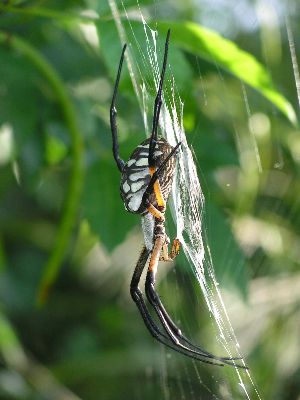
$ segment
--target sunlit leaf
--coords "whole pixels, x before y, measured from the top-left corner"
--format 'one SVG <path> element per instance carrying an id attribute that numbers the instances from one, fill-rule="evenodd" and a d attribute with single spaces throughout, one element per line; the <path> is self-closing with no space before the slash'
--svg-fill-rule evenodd
<path id="1" fill-rule="evenodd" d="M 241 80 L 257 90 L 277 107 L 293 124 L 297 124 L 297 118 L 293 107 L 285 97 L 277 91 L 268 72 L 265 67 L 256 60 L 254 56 L 241 49 L 233 42 L 224 38 L 216 32 L 192 22 L 178 22 L 168 21 L 168 22 L 158 22 L 158 29 L 164 31 L 170 28 L 173 42 L 183 49 L 220 66 L 228 71 Z"/>
<path id="2" fill-rule="evenodd" d="M 148 90 L 152 91 L 153 97 L 155 97 L 155 90 L 153 86 L 153 75 L 157 71 L 154 71 L 149 58 L 148 50 L 154 51 L 154 44 L 150 37 L 148 47 L 146 41 L 144 29 L 142 24 L 135 21 L 124 21 L 125 37 L 128 47 L 127 52 L 130 52 L 136 65 L 131 65 L 131 68 L 134 68 L 135 77 L 139 86 L 143 80 Z M 110 21 L 105 23 L 101 22 L 97 26 L 102 53 L 109 70 L 112 80 L 115 79 L 116 72 L 120 57 L 123 44 L 120 40 L 114 22 Z M 174 47 L 169 54 L 169 62 L 172 67 L 172 73 L 176 78 L 176 87 L 179 91 L 186 91 L 192 79 L 192 73 L 189 64 L 181 51 Z M 124 90 L 132 92 L 132 84 L 127 66 L 124 66 L 121 78 L 120 91 Z M 156 38 L 156 50 L 158 54 L 158 63 L 161 64 L 165 38 L 162 34 Z M 166 79 L 170 79 L 168 73 Z"/>
<path id="3" fill-rule="evenodd" d="M 65 144 L 60 140 L 52 135 L 48 135 L 46 141 L 46 158 L 48 163 L 51 164 L 55 164 L 61 161 L 65 156 L 68 150 Z"/>

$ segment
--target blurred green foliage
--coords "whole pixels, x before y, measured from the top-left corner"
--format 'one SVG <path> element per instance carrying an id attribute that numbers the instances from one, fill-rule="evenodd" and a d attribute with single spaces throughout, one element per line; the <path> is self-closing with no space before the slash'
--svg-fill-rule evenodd
<path id="1" fill-rule="evenodd" d="M 241 398 L 237 391 L 227 395 L 222 392 L 223 372 L 200 364 L 200 380 L 193 363 L 175 354 L 167 354 L 148 334 L 129 295 L 130 275 L 142 245 L 138 217 L 125 212 L 119 194 L 119 175 L 112 156 L 108 113 L 121 46 L 108 2 L 100 0 L 26 1 L 0 1 L 0 299 L 0 399 L 40 399 L 203 398 Z M 231 10 L 226 2 L 215 5 L 177 0 L 167 3 L 143 0 L 139 3 L 151 26 L 159 29 L 158 48 L 162 49 L 166 28 L 172 28 L 170 63 L 179 93 L 184 102 L 184 124 L 190 144 L 193 148 L 206 201 L 204 232 L 210 246 L 216 272 L 238 338 L 262 397 L 266 399 L 294 400 L 300 397 L 299 310 L 300 187 L 299 183 L 300 139 L 295 110 L 299 109 L 284 15 L 292 12 L 291 29 L 296 39 L 295 50 L 299 55 L 299 4 L 290 1 L 288 8 L 258 2 L 255 8 L 247 1 Z M 208 321 L 209 315 L 194 276 L 181 256 L 175 269 L 163 268 L 159 289 L 164 300 L 189 335 L 210 349 L 214 347 Z M 122 158 L 126 158 L 145 137 L 141 115 L 126 67 L 123 72 L 118 101 L 118 121 Z M 126 0 L 125 4 L 130 20 L 122 20 L 130 36 L 131 28 L 140 45 L 145 41 L 142 25 L 134 19 L 139 11 L 135 0 Z M 147 84 L 149 70 L 137 59 Z"/>

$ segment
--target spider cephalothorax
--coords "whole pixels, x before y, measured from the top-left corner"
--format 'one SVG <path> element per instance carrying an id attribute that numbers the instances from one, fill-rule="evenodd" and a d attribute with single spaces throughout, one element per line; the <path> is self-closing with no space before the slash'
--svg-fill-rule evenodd
<path id="1" fill-rule="evenodd" d="M 173 147 L 164 138 L 158 137 L 158 127 L 160 111 L 162 104 L 162 91 L 167 62 L 170 31 L 168 31 L 165 46 L 164 58 L 157 95 L 155 100 L 152 130 L 150 138 L 144 141 L 134 150 L 127 163 L 122 160 L 119 155 L 116 116 L 117 112 L 115 104 L 126 46 L 124 45 L 120 60 L 110 111 L 110 116 L 113 144 L 113 154 L 117 165 L 121 173 L 120 193 L 126 209 L 131 212 L 141 214 L 145 244 L 138 261 L 133 274 L 130 287 L 130 293 L 140 312 L 146 326 L 154 338 L 168 347 L 187 356 L 206 363 L 220 365 L 227 364 L 247 368 L 234 362 L 237 358 L 223 357 L 218 357 L 195 345 L 183 335 L 181 331 L 172 320 L 161 301 L 159 296 L 155 289 L 155 278 L 159 261 L 169 261 L 174 259 L 179 252 L 180 242 L 175 238 L 170 252 L 168 252 L 169 239 L 165 231 L 165 212 L 175 170 L 176 156 L 180 143 Z M 160 324 L 155 321 L 149 311 L 139 286 L 141 276 L 148 259 L 150 259 L 145 284 L 145 290 L 147 298 L 155 312 Z"/>

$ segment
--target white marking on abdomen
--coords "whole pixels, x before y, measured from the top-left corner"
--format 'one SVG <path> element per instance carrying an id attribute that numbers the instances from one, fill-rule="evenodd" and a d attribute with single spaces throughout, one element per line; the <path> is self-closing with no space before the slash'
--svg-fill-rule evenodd
<path id="1" fill-rule="evenodd" d="M 144 191 L 140 191 L 136 193 L 135 193 L 130 200 L 128 204 L 128 208 L 129 210 L 134 212 L 138 211 L 139 208 L 141 204 L 142 198 Z"/>
<path id="2" fill-rule="evenodd" d="M 134 164 L 135 164 L 136 160 L 137 159 L 131 159 L 127 162 L 127 166 L 129 167 Z"/>
<path id="3" fill-rule="evenodd" d="M 136 161 L 136 166 L 148 166 L 148 158 L 141 158 Z"/>
<path id="4" fill-rule="evenodd" d="M 140 190 L 144 184 L 144 181 L 143 180 L 139 182 L 133 182 L 131 185 L 131 190 L 132 192 L 136 192 Z"/>
<path id="5" fill-rule="evenodd" d="M 127 182 L 126 180 L 123 185 L 123 189 L 126 194 L 130 189 L 130 187 L 128 183 Z"/>
<path id="6" fill-rule="evenodd" d="M 130 178 L 131 181 L 135 181 L 143 179 L 148 175 L 149 175 L 149 170 L 147 169 L 142 169 L 138 172 L 130 174 L 129 178 Z"/>

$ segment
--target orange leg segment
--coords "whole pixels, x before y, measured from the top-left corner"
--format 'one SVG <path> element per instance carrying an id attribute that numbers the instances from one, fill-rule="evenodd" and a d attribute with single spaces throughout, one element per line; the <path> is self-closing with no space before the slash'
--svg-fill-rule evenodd
<path id="1" fill-rule="evenodd" d="M 164 244 L 165 238 L 161 236 L 158 236 L 155 241 L 153 248 L 152 253 L 149 264 L 148 271 L 149 271 L 153 272 L 154 276 L 156 275 L 158 263 L 160 256 L 161 250 Z"/>
<path id="2" fill-rule="evenodd" d="M 154 217 L 161 221 L 165 221 L 165 218 L 163 213 L 161 212 L 151 204 L 150 204 L 147 209 Z"/>
<path id="3" fill-rule="evenodd" d="M 160 187 L 159 180 L 156 180 L 156 181 L 153 188 L 156 199 L 158 206 L 163 208 L 165 211 L 166 203 L 162 195 L 161 189 Z M 152 177 L 156 169 L 155 167 L 149 167 L 150 176 Z"/>
<path id="4" fill-rule="evenodd" d="M 180 242 L 178 239 L 174 239 L 173 243 L 172 244 L 171 251 L 172 252 L 168 253 L 168 247 L 167 243 L 164 244 L 162 250 L 162 254 L 160 258 L 160 261 L 173 261 L 178 254 L 179 254 L 180 248 Z"/>

